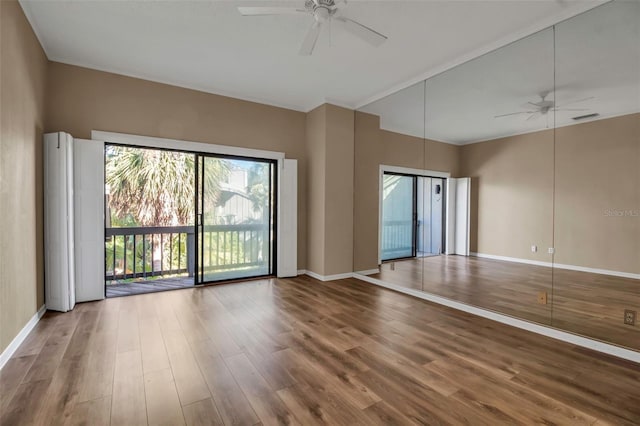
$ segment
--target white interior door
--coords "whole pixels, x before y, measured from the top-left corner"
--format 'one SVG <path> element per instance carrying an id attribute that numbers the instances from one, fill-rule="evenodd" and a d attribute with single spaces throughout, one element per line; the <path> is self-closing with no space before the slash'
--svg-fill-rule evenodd
<path id="1" fill-rule="evenodd" d="M 277 277 L 291 277 L 297 275 L 297 160 L 284 159 L 279 161 L 278 196 L 278 211 L 277 250 L 278 254 L 277 261 Z"/>
<path id="2" fill-rule="evenodd" d="M 105 256 L 104 249 L 105 245 L 104 230 L 104 141 L 74 139 L 74 202 L 75 224 L 75 285 L 76 301 L 80 302 L 103 299 L 105 294 Z"/>

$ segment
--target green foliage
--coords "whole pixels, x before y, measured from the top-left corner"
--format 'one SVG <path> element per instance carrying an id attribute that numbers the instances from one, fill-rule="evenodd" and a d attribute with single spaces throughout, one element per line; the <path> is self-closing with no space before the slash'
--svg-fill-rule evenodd
<path id="1" fill-rule="evenodd" d="M 269 186 L 270 180 L 270 175 L 271 168 L 269 164 L 256 162 L 251 167 L 249 170 L 248 177 L 247 194 L 252 203 L 254 211 L 258 212 L 261 211 L 268 214 L 267 206 L 271 195 Z"/>
<path id="2" fill-rule="evenodd" d="M 106 182 L 109 187 L 109 202 L 112 224 L 124 226 L 173 226 L 193 223 L 195 200 L 195 155 L 163 150 L 136 148 L 110 145 L 107 149 L 106 162 Z M 208 199 L 217 199 L 220 189 L 219 183 L 228 173 L 228 166 L 222 159 L 208 159 L 205 187 Z"/>

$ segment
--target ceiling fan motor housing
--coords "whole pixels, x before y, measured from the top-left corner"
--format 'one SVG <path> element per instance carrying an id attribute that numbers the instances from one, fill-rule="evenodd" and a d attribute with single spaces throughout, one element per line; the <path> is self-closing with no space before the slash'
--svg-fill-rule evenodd
<path id="1" fill-rule="evenodd" d="M 318 7 L 321 7 L 329 9 L 333 9 L 336 7 L 335 2 L 334 0 L 305 0 L 305 8 L 313 10 Z"/>
<path id="2" fill-rule="evenodd" d="M 336 13 L 337 7 L 334 0 L 305 0 L 305 9 L 312 11 L 313 15 L 317 23 L 322 23 L 326 21 Z"/>

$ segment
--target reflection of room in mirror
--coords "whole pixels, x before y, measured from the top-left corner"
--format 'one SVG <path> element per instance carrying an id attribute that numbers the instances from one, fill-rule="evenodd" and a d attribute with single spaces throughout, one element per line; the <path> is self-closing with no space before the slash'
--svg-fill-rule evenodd
<path id="1" fill-rule="evenodd" d="M 469 256 L 451 255 L 445 238 L 435 237 L 445 245 L 434 250 L 432 230 L 425 218 L 433 207 L 427 180 L 415 180 L 413 198 L 405 197 L 407 212 L 413 202 L 413 245 L 408 255 L 387 264 L 382 256 L 375 265 L 376 222 L 355 225 L 355 271 L 368 270 L 370 277 L 400 288 L 415 290 L 623 346 L 640 350 L 640 327 L 624 323 L 624 311 L 640 311 L 640 218 L 632 213 L 640 208 L 640 2 L 611 2 L 437 75 L 419 84 L 365 106 L 356 115 L 356 191 L 375 191 L 375 165 L 438 171 L 449 175 L 449 179 L 468 176 L 472 179 L 469 204 Z M 455 228 L 455 216 L 448 214 L 446 200 L 441 229 Z M 375 201 L 368 197 L 356 197 L 356 214 Z M 384 206 L 399 200 L 381 201 L 382 227 L 387 226 Z M 382 229 L 377 247 L 391 234 Z"/>

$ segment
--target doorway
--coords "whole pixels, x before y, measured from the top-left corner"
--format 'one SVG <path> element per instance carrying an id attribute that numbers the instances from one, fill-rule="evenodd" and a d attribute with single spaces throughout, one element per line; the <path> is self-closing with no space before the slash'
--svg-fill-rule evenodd
<path id="1" fill-rule="evenodd" d="M 417 176 L 417 189 L 416 193 L 417 201 L 417 256 L 422 257 L 439 255 L 444 252 L 444 227 L 443 225 L 445 220 L 444 199 L 445 190 L 444 179 L 440 178 Z"/>
<path id="2" fill-rule="evenodd" d="M 411 174 L 384 171 L 382 177 L 382 189 L 380 247 L 380 259 L 384 262 L 438 255 L 444 253 L 445 229 L 445 179 L 437 177 L 423 176 Z"/>
<path id="3" fill-rule="evenodd" d="M 105 144 L 105 296 L 112 297 L 167 290 L 234 279 L 241 279 L 275 274 L 276 161 L 272 160 L 113 144 Z"/>

